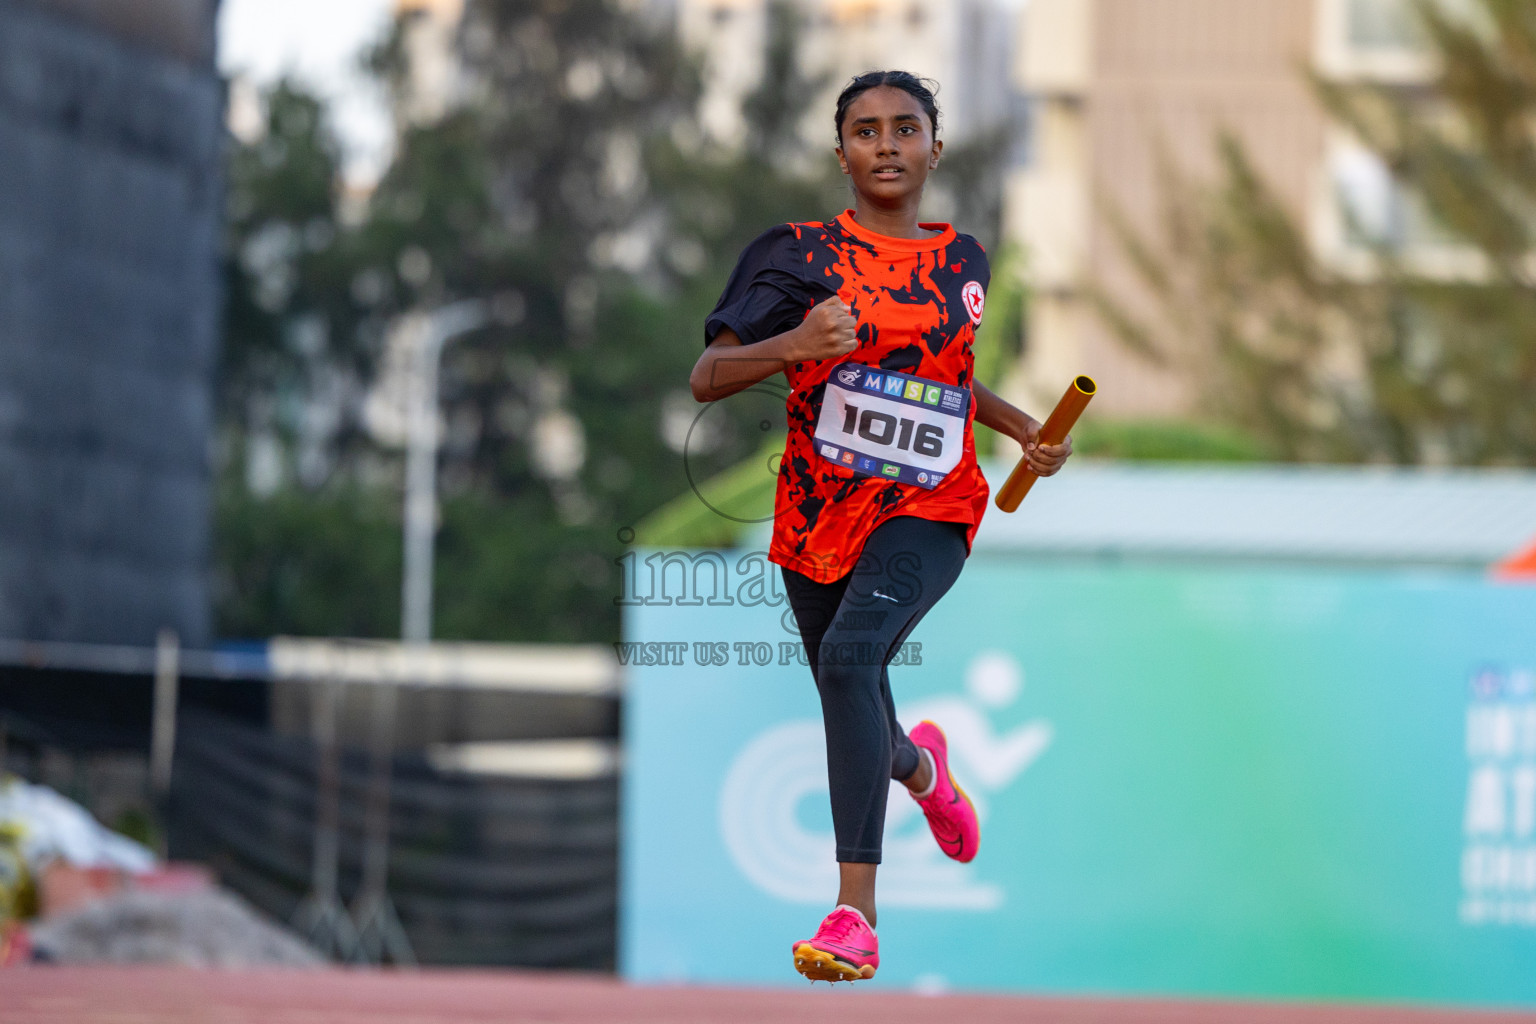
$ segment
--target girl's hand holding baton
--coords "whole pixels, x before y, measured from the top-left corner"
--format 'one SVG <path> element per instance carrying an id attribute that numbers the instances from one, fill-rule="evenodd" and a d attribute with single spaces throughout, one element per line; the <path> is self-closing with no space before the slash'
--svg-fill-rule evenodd
<path id="1" fill-rule="evenodd" d="M 1026 436 L 1023 440 L 1024 454 L 995 498 L 997 508 L 1013 513 L 1038 477 L 1053 475 L 1071 453 L 1069 431 L 1096 392 L 1096 383 L 1087 375 L 1078 375 L 1043 425 L 1032 419 L 1026 428 Z"/>

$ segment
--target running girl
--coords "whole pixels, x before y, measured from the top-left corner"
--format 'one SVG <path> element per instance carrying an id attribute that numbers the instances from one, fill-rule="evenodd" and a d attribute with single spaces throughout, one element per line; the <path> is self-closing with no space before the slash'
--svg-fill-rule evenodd
<path id="1" fill-rule="evenodd" d="M 854 206 L 827 223 L 794 223 L 771 228 L 746 248 L 705 328 L 706 347 L 689 380 L 697 400 L 714 402 L 783 371 L 792 390 L 787 402 L 789 432 L 778 479 L 770 557 L 781 569 L 822 704 L 840 886 L 837 903 L 812 938 L 792 943 L 794 967 L 811 980 L 867 980 L 879 967 L 874 890 L 890 779 L 902 781 L 920 805 L 944 853 L 962 863 L 976 856 L 980 831 L 975 811 L 949 771 L 945 734 L 927 720 L 907 734 L 897 722 L 886 668 L 893 653 L 958 577 L 987 503 L 988 489 L 976 463 L 972 424 L 976 420 L 1017 440 L 1038 475 L 1053 475 L 1071 453 L 1070 439 L 1057 447 L 1037 443 L 1040 423 L 972 379 L 975 330 L 981 321 L 991 272 L 981 245 L 947 224 L 918 222 L 918 209 L 928 174 L 939 165 L 938 110 L 932 91 L 908 72 L 876 70 L 853 79 L 836 101 L 837 157 L 852 186 Z"/>

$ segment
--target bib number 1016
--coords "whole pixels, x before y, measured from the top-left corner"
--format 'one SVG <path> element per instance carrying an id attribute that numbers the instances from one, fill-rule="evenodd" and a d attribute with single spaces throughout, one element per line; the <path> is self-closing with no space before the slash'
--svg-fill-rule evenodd
<path id="1" fill-rule="evenodd" d="M 845 434 L 858 436 L 877 445 L 888 446 L 894 441 L 896 448 L 929 457 L 938 457 L 942 454 L 943 428 L 931 423 L 923 423 L 870 409 L 863 409 L 850 404 L 845 407 L 841 431 Z"/>

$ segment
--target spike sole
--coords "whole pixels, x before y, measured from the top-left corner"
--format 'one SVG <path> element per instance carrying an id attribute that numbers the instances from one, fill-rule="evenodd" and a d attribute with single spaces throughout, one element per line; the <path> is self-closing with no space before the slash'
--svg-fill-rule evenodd
<path id="1" fill-rule="evenodd" d="M 816 948 L 807 943 L 801 943 L 795 949 L 793 955 L 795 970 L 812 981 L 825 981 L 829 982 L 867 980 L 873 977 L 876 971 L 875 967 L 867 965 L 861 968 L 854 967 L 830 953 Z"/>

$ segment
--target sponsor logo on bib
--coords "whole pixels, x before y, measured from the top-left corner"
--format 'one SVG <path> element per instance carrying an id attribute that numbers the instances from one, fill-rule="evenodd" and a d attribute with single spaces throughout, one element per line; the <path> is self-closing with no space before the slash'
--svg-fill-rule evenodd
<path id="1" fill-rule="evenodd" d="M 978 281 L 969 281 L 962 287 L 962 299 L 973 325 L 979 325 L 983 315 L 985 300 L 985 292 Z"/>
<path id="2" fill-rule="evenodd" d="M 837 371 L 838 378 L 843 383 L 851 386 L 857 383 L 861 372 L 859 368 L 855 366 L 845 366 Z"/>

